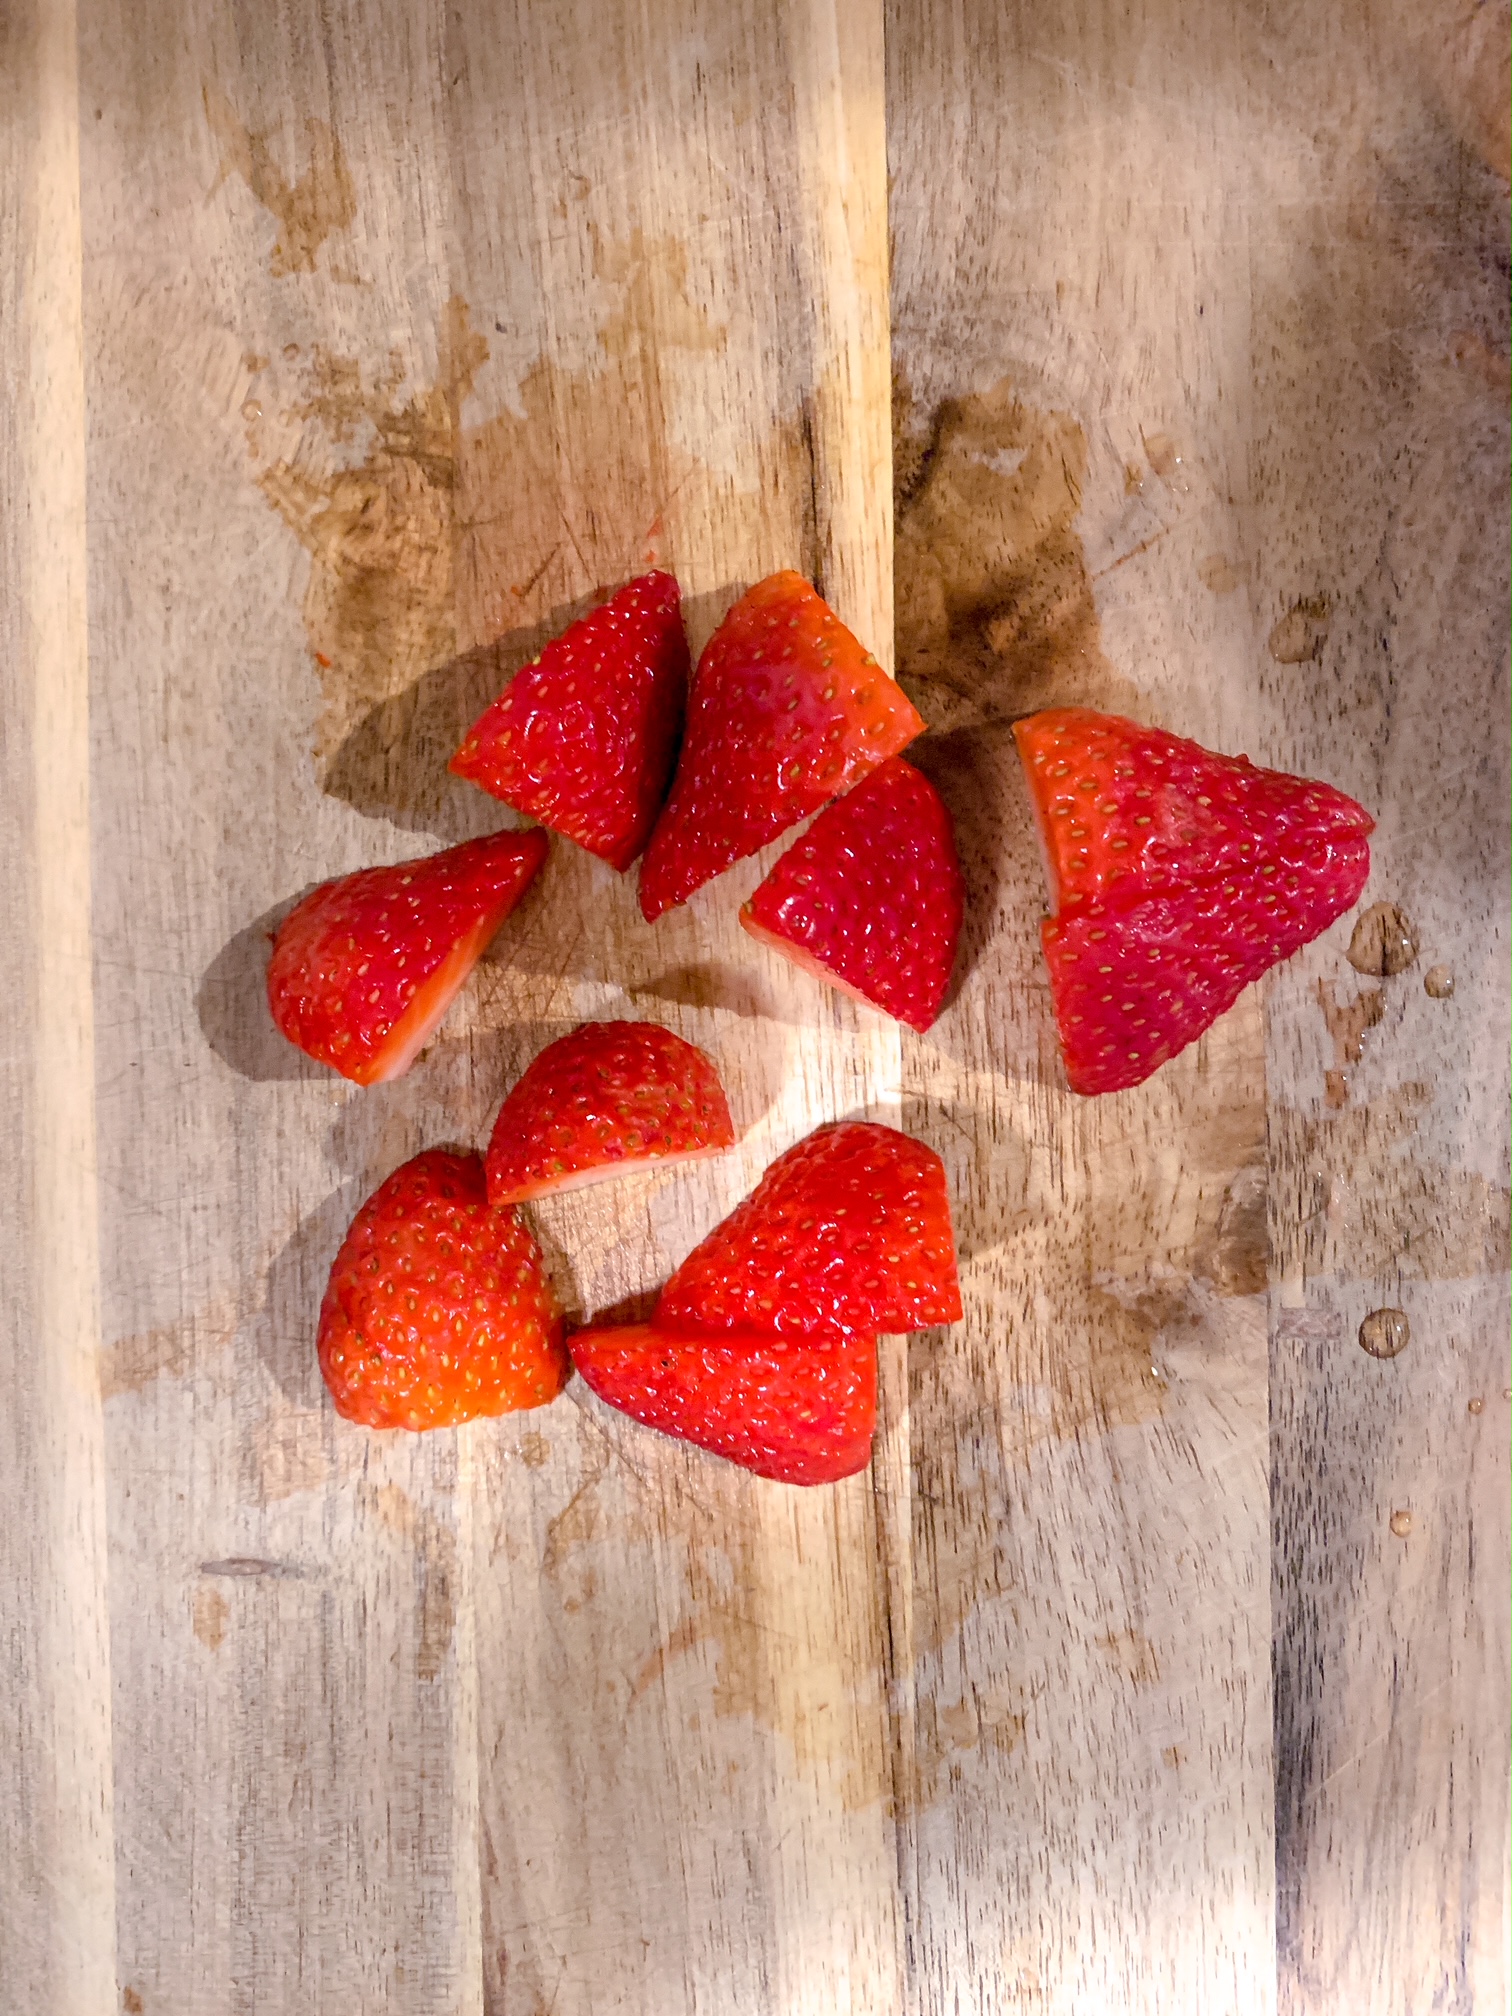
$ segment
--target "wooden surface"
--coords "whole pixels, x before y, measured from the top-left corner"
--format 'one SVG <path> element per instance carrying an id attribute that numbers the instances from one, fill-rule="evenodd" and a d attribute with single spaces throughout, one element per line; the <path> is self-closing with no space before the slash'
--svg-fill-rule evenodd
<path id="1" fill-rule="evenodd" d="M 6 1175 L 6 1502 L 0 1588 L 17 1736 L 0 1767 L 0 1978 L 14 2007 L 65 2012 L 514 2012 L 1488 2011 L 1507 1998 L 1506 283 L 1504 8 L 1335 0 L 1326 9 L 891 2 L 852 0 L 236 8 L 214 0 L 32 0 L 0 26 L 3 456 L 4 915 L 22 1014 L 4 1060 L 17 1146 Z M 916 752 L 956 810 L 971 907 L 952 1005 L 924 1040 L 819 989 L 733 928 L 753 862 L 649 930 L 626 883 L 563 843 L 408 1080 L 358 1093 L 283 1047 L 260 1004 L 267 928 L 313 880 L 489 829 L 496 809 L 443 768 L 472 714 L 592 593 L 655 561 L 678 571 L 696 647 L 745 582 L 797 564 L 902 676 L 937 730 Z M 717 1057 L 746 1139 L 728 1160 L 553 1200 L 537 1222 L 572 1307 L 634 1307 L 779 1150 L 826 1116 L 899 1118 L 945 1156 L 957 1205 L 967 1323 L 883 1348 L 883 1429 L 871 1477 L 808 1495 L 768 1486 L 633 1428 L 575 1389 L 544 1413 L 416 1440 L 351 1431 L 324 1404 L 310 1341 L 325 1270 L 357 1201 L 419 1146 L 482 1137 L 501 1092 L 545 1040 L 605 1013 L 663 1019 Z M 1420 948 L 1399 976 L 1357 973 L 1346 919 L 1145 1089 L 1089 1104 L 1064 1093 L 1035 937 L 1042 891 L 1007 724 L 1050 699 L 1086 699 L 1336 779 L 1380 816 L 1370 900 L 1402 905 Z M 1377 1307 L 1407 1312 L 1410 1345 L 1378 1361 L 1353 1340 Z"/>

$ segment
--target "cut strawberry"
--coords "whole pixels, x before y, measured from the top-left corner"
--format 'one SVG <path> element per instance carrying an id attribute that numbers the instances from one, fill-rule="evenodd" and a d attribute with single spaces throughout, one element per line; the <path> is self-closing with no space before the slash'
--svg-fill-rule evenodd
<path id="1" fill-rule="evenodd" d="M 611 1406 L 664 1433 L 701 1446 L 761 1476 L 797 1485 L 831 1483 L 866 1468 L 876 1421 L 876 1337 L 838 1334 L 821 1339 L 788 1339 L 761 1333 L 686 1334 L 644 1325 L 579 1330 L 570 1340 L 573 1358 L 586 1383 Z"/>
<path id="2" fill-rule="evenodd" d="M 1368 877 L 1371 815 L 1336 788 L 1207 751 L 1194 742 L 1117 717 L 1074 708 L 1045 711 L 1014 726 L 1044 851 L 1053 913 L 1040 927 L 1070 1088 L 1087 1096 L 1134 1086 L 1203 1033 L 1252 981 L 1315 937 L 1356 901 Z"/>
<path id="3" fill-rule="evenodd" d="M 739 914 L 744 929 L 818 978 L 924 1032 L 939 1014 L 955 958 L 963 910 L 963 888 L 950 817 L 932 784 L 902 758 L 890 758 L 846 796 L 826 807 L 804 837 L 785 854 Z"/>
<path id="4" fill-rule="evenodd" d="M 631 582 L 545 647 L 472 727 L 449 765 L 452 771 L 574 841 L 623 872 L 643 849 L 665 797 L 681 730 L 689 664 L 677 581 L 668 573 L 654 571 Z"/>
<path id="5" fill-rule="evenodd" d="M 545 1404 L 560 1391 L 570 1371 L 562 1320 L 535 1241 L 517 1211 L 488 1206 L 481 1157 L 436 1150 L 418 1155 L 388 1178 L 360 1209 L 335 1260 L 322 1307 L 318 1339 L 319 1364 L 339 1414 L 364 1426 L 420 1430 Z"/>
<path id="6" fill-rule="evenodd" d="M 673 1330 L 759 1330 L 794 1338 L 822 1336 L 837 1329 L 867 1334 L 902 1331 L 960 1320 L 962 1312 L 944 1168 L 934 1151 L 894 1129 L 868 1122 L 839 1122 L 818 1129 L 772 1163 L 757 1188 L 689 1256 L 662 1291 L 653 1321 Z"/>
<path id="7" fill-rule="evenodd" d="M 268 998 L 276 1025 L 290 1042 L 355 1082 L 367 1085 L 400 1077 L 423 1047 L 484 950 L 539 871 L 549 843 L 536 828 L 470 841 L 426 858 L 358 872 L 320 885 L 289 914 L 276 934 L 268 975 Z"/>
<path id="8" fill-rule="evenodd" d="M 923 731 L 923 721 L 898 687 L 812 588 L 795 573 L 782 571 L 757 584 L 732 607 L 702 653 L 692 685 L 686 734 L 671 795 L 654 831 L 640 874 L 640 906 L 648 921 L 685 900 L 712 877 L 764 846 L 794 823 L 849 789 Z"/>
<path id="9" fill-rule="evenodd" d="M 497 1204 L 515 1202 L 665 1162 L 709 1156 L 730 1148 L 736 1137 L 715 1065 L 703 1052 L 670 1031 L 653 1024 L 617 1021 L 585 1024 L 542 1050 L 507 1096 L 495 1122 L 487 1162 L 489 1196 Z"/>

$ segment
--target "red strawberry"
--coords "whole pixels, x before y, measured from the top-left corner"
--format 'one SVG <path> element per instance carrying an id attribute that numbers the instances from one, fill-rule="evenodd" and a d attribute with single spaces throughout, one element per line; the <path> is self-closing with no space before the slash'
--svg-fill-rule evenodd
<path id="1" fill-rule="evenodd" d="M 559 1393 L 570 1371 L 559 1311 L 535 1241 L 518 1212 L 488 1206 L 481 1157 L 433 1149 L 410 1160 L 384 1182 L 358 1213 L 334 1262 L 320 1317 L 317 1356 L 339 1414 L 368 1426 L 426 1429 L 543 1404 Z"/>
<path id="2" fill-rule="evenodd" d="M 894 1129 L 868 1122 L 842 1122 L 821 1127 L 774 1161 L 753 1193 L 694 1250 L 662 1291 L 653 1320 L 676 1330 L 764 1330 L 792 1338 L 814 1337 L 838 1329 L 864 1333 L 895 1332 L 960 1320 L 962 1313 L 944 1168 L 934 1151 Z"/>
<path id="3" fill-rule="evenodd" d="M 551 1044 L 536 1057 L 504 1101 L 494 1126 L 487 1162 L 489 1196 L 495 1204 L 516 1202 L 666 1161 L 710 1156 L 731 1147 L 735 1137 L 725 1096 L 713 1063 L 703 1052 L 668 1030 L 649 1023 L 618 1021 L 586 1024 Z"/>
<path id="4" fill-rule="evenodd" d="M 924 1032 L 937 1018 L 954 962 L 962 917 L 963 888 L 950 817 L 932 784 L 902 758 L 886 761 L 851 792 L 826 808 L 804 836 L 785 854 L 740 913 L 740 923 L 752 936 L 781 952 L 814 976 Z"/>
<path id="5" fill-rule="evenodd" d="M 1249 983 L 1312 939 L 1355 902 L 1368 876 L 1371 815 L 1336 788 L 1211 753 L 1192 741 L 1118 717 L 1072 707 L 1042 712 L 1015 725 L 1045 857 L 1054 914 L 1040 927 L 1071 1089 L 1090 1095 L 1137 1085 L 1207 1029 Z"/>
<path id="6" fill-rule="evenodd" d="M 623 872 L 643 849 L 666 794 L 682 723 L 689 663 L 677 581 L 668 573 L 654 572 L 634 580 L 544 648 L 475 724 L 450 762 L 452 771 L 554 829 Z"/>
<path id="7" fill-rule="evenodd" d="M 538 829 L 473 840 L 425 858 L 358 872 L 320 885 L 292 911 L 278 930 L 268 972 L 268 996 L 274 1020 L 290 1042 L 361 1085 L 400 1077 L 427 1041 L 480 956 L 534 878 L 547 852 L 546 836 Z"/>
<path id="8" fill-rule="evenodd" d="M 837 1333 L 819 1340 L 789 1340 L 769 1334 L 727 1331 L 717 1335 L 677 1333 L 642 1324 L 580 1330 L 571 1339 L 572 1356 L 586 1383 L 610 1405 L 667 1434 L 694 1443 L 764 1477 L 802 1486 L 833 1482 L 864 1469 L 869 1461 L 876 1416 L 876 1338 Z"/>
<path id="9" fill-rule="evenodd" d="M 686 735 L 671 796 L 658 821 L 640 875 L 640 906 L 648 922 L 824 804 L 848 790 L 922 731 L 925 724 L 901 691 L 813 589 L 794 572 L 781 572 L 757 584 L 732 607 L 701 655 L 692 686 Z"/>

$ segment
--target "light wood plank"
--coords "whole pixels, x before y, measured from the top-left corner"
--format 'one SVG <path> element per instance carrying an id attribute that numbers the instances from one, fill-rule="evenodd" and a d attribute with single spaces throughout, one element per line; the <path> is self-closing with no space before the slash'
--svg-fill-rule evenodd
<path id="1" fill-rule="evenodd" d="M 868 1481 L 800 1497 L 633 1430 L 578 1393 L 541 1416 L 406 1444 L 334 1423 L 315 1377 L 310 1340 L 324 1269 L 357 1199 L 405 1155 L 438 1138 L 482 1139 L 501 1092 L 542 1043 L 588 1014 L 654 1015 L 707 1045 L 723 1068 L 746 1141 L 729 1161 L 561 1199 L 539 1221 L 571 1306 L 592 1311 L 652 1288 L 781 1147 L 837 1112 L 898 1110 L 896 1034 L 745 948 L 733 914 L 759 863 L 649 931 L 627 882 L 563 845 L 414 1075 L 371 1096 L 304 1069 L 270 1032 L 258 994 L 267 918 L 316 876 L 497 825 L 496 807 L 445 777 L 444 760 L 475 710 L 595 592 L 659 559 L 684 581 L 695 646 L 744 582 L 795 563 L 885 652 L 891 595 L 880 16 L 805 0 L 780 10 L 347 6 L 244 20 L 228 7 L 165 0 L 153 10 L 92 7 L 84 50 L 100 991 L 112 1632 L 124 1739 L 116 1752 L 123 1983 L 147 2006 L 430 2009 L 891 2008 L 900 1982 L 877 1526 Z"/>
<path id="2" fill-rule="evenodd" d="M 1255 743 L 1254 616 L 1232 587 L 1249 443 L 1230 406 L 1249 340 L 1246 220 L 1229 175 L 1245 79 L 1232 63 L 1235 10 L 1085 5 L 1057 11 L 895 2 L 888 15 L 898 493 L 898 670 L 940 731 L 916 752 L 955 809 L 971 895 L 966 975 L 931 1036 L 905 1046 L 905 1111 L 947 1158 L 957 1202 L 969 1310 L 964 1335 L 916 1342 L 908 1392 L 914 1473 L 913 2006 L 921 2010 L 1264 2010 L 1274 2006 L 1264 1230 L 1264 1034 L 1254 998 L 1138 1092 L 1082 1103 L 1064 1091 L 1037 934 L 1044 889 L 1008 723 L 1044 704 L 1079 702 L 1138 714 L 1235 750 Z"/>
<path id="3" fill-rule="evenodd" d="M 1340 776 L 1379 816 L 1367 901 L 1401 904 L 1417 928 L 1419 957 L 1399 976 L 1370 978 L 1346 964 L 1350 919 L 1281 975 L 1269 998 L 1270 1163 L 1275 1254 L 1271 1349 L 1280 2005 L 1290 2012 L 1501 2010 L 1508 2003 L 1507 1176 L 1507 243 L 1505 138 L 1498 177 L 1477 155 L 1498 158 L 1462 60 L 1471 13 L 1397 5 L 1297 18 L 1286 33 L 1292 88 L 1266 100 L 1283 157 L 1319 168 L 1276 189 L 1252 231 L 1255 447 L 1249 546 L 1266 625 L 1306 598 L 1329 612 L 1316 659 L 1260 658 L 1271 749 L 1283 762 Z M 1413 1338 L 1399 1359 L 1375 1361 L 1355 1341 L 1362 1318 L 1385 1305 L 1406 1311 Z M 1372 1022 L 1351 1065 L 1347 1029 L 1324 1005 Z M 1430 997 L 1423 979 L 1438 964 L 1453 970 L 1453 997 Z M 1256 74 L 1270 74 L 1274 40 L 1259 38 Z"/>
<path id="4" fill-rule="evenodd" d="M 0 1972 L 10 2004 L 41 2011 L 106 2010 L 115 2004 L 110 1671 L 104 1595 L 106 1540 L 102 1417 L 99 1393 L 89 855 L 88 679 L 85 592 L 85 450 L 78 111 L 72 5 L 13 7 L 0 25 L 0 433 L 0 482 L 6 502 L 0 538 L 0 815 L 5 859 L 3 918 L 13 1016 L 1 1066 L 11 1131 L 4 1183 L 4 1510 L 0 1522 L 0 1626 L 8 1651 L 9 1738 L 0 1772 Z"/>

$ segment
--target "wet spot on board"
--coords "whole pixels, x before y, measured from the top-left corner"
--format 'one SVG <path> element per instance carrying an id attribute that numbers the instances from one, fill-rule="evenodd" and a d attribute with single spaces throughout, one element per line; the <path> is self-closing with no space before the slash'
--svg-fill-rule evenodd
<path id="1" fill-rule="evenodd" d="M 1509 1191 L 1475 1172 L 1451 1167 L 1411 1148 L 1433 1093 L 1430 1086 L 1410 1082 L 1363 1106 L 1319 1113 L 1278 1106 L 1271 1114 L 1271 1179 L 1278 1192 L 1276 1268 L 1281 1278 L 1410 1279 L 1466 1279 L 1505 1272 L 1509 1258 Z"/>
<path id="2" fill-rule="evenodd" d="M 1411 1339 L 1410 1322 L 1405 1312 L 1397 1307 L 1374 1309 L 1361 1322 L 1357 1338 L 1361 1347 L 1371 1357 L 1384 1360 L 1394 1358 L 1405 1350 Z"/>
<path id="3" fill-rule="evenodd" d="M 1378 988 L 1365 990 L 1351 1000 L 1341 1003 L 1336 998 L 1332 983 L 1320 978 L 1317 983 L 1317 999 L 1334 1046 L 1334 1064 L 1325 1072 L 1325 1101 L 1330 1108 L 1337 1109 L 1347 1104 L 1351 1069 L 1362 1060 L 1365 1033 L 1381 1024 L 1385 1010 L 1384 991 Z"/>
<path id="4" fill-rule="evenodd" d="M 1327 597 L 1319 596 L 1295 601 L 1272 627 L 1268 637 L 1268 648 L 1271 658 L 1279 663 L 1293 665 L 1316 661 L 1320 658 L 1328 635 L 1331 607 Z"/>
<path id="5" fill-rule="evenodd" d="M 619 299 L 600 329 L 601 366 L 572 372 L 542 359 L 520 380 L 510 409 L 465 426 L 462 413 L 490 351 L 465 302 L 453 296 L 440 322 L 434 380 L 415 387 L 396 358 L 376 367 L 320 349 L 294 362 L 292 397 L 260 396 L 280 411 L 281 448 L 263 453 L 259 429 L 248 430 L 260 489 L 311 557 L 303 610 L 310 655 L 323 695 L 314 748 L 326 788 L 362 809 L 451 834 L 488 816 L 488 799 L 447 779 L 444 765 L 466 727 L 550 635 L 626 579 L 659 564 L 704 574 L 721 523 L 753 516 L 766 549 L 755 554 L 759 574 L 810 555 L 808 453 L 799 416 L 776 423 L 741 476 L 715 470 L 669 439 L 662 361 L 672 351 L 719 349 L 725 335 L 688 296 L 686 251 L 676 242 L 635 234 L 624 246 L 599 241 L 594 258 Z M 690 608 L 690 641 L 702 642 Z"/>
<path id="6" fill-rule="evenodd" d="M 1363 974 L 1375 977 L 1393 977 L 1407 970 L 1417 958 L 1418 940 L 1416 929 L 1407 913 L 1396 903 L 1378 902 L 1368 907 L 1358 918 L 1353 928 L 1346 956 L 1353 967 Z"/>
<path id="7" fill-rule="evenodd" d="M 898 675 L 934 730 L 949 731 L 1005 722 L 1044 707 L 1071 702 L 1125 712 L 1138 701 L 1137 687 L 1117 672 L 1103 652 L 1092 582 L 1076 525 L 1089 463 L 1085 432 L 1071 414 L 1027 407 L 1007 379 L 987 391 L 944 401 L 926 419 L 915 414 L 907 386 L 900 382 L 895 401 L 896 532 L 895 599 Z"/>
<path id="8" fill-rule="evenodd" d="M 216 188 L 231 175 L 239 177 L 276 222 L 279 230 L 269 260 L 273 277 L 315 271 L 318 252 L 332 233 L 347 229 L 357 217 L 356 189 L 338 136 L 324 120 L 314 117 L 305 120 L 306 167 L 291 182 L 275 158 L 268 134 L 249 130 L 222 89 L 207 79 L 202 90 L 206 118 L 221 155 Z"/>

